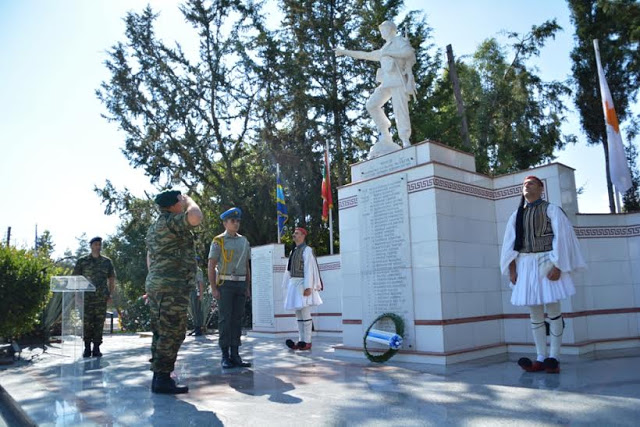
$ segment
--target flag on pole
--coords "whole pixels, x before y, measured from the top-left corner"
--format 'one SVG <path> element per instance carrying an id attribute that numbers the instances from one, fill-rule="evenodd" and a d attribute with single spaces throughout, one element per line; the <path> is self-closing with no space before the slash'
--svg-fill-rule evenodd
<path id="1" fill-rule="evenodd" d="M 278 231 L 278 236 L 279 238 L 282 234 L 284 226 L 288 219 L 287 208 L 285 200 L 283 188 L 281 184 L 279 169 L 279 164 L 277 167 L 277 182 L 276 195 L 277 209 Z"/>
<path id="2" fill-rule="evenodd" d="M 631 177 L 623 144 L 618 121 L 611 94 L 606 81 L 600 58 L 598 44 L 598 40 L 593 40 L 596 56 L 597 68 L 603 108 L 605 118 L 609 159 L 609 169 L 611 180 L 614 185 L 617 192 L 623 194 L 632 186 Z"/>
<path id="3" fill-rule="evenodd" d="M 333 206 L 331 187 L 330 180 L 330 173 L 328 152 L 328 148 L 329 147 L 325 148 L 324 159 L 323 176 L 321 194 L 323 200 L 322 219 L 326 223 L 329 219 L 329 213 Z"/>

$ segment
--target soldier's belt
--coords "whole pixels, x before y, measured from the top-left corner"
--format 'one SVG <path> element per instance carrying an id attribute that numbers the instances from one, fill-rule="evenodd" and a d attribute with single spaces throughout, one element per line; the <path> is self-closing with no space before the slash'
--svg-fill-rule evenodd
<path id="1" fill-rule="evenodd" d="M 219 275 L 219 279 L 223 280 L 236 281 L 245 281 L 246 279 L 246 275 L 241 275 L 243 276 L 237 275 Z"/>

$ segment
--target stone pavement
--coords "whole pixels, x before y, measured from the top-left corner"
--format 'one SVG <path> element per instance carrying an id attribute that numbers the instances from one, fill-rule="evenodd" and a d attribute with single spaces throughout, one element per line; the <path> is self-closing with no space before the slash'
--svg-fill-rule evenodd
<path id="1" fill-rule="evenodd" d="M 340 426 L 581 425 L 640 425 L 640 350 L 630 350 L 593 354 L 589 357 L 564 356 L 560 375 L 522 372 L 515 363 L 520 355 L 497 357 L 447 366 L 409 364 L 390 361 L 385 364 L 373 364 L 364 359 L 339 359 L 333 351 L 334 339 L 316 338 L 312 352 L 294 352 L 284 347 L 284 339 L 245 337 L 240 353 L 255 365 L 248 369 L 221 370 L 216 335 L 187 338 L 180 352 L 175 373 L 181 383 L 189 384 L 190 392 L 179 396 L 157 395 L 150 392 L 151 373 L 148 369 L 150 338 L 119 334 L 104 337 L 103 358 L 74 361 L 53 353 L 56 349 L 23 349 L 21 362 L 0 369 L 0 383 L 35 424 L 45 426 L 84 425 L 133 426 Z"/>

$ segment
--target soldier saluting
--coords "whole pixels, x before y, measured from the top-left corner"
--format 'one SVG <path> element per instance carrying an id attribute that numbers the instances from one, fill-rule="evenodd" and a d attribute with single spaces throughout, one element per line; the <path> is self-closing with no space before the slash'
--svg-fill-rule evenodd
<path id="1" fill-rule="evenodd" d="M 228 210 L 220 215 L 225 232 L 215 237 L 211 243 L 208 262 L 208 277 L 214 298 L 218 299 L 219 315 L 218 325 L 219 331 L 219 345 L 221 349 L 222 357 L 221 364 L 223 368 L 244 367 L 250 367 L 251 363 L 243 362 L 239 354 L 239 347 L 241 343 L 241 331 L 246 299 L 250 296 L 250 269 L 249 265 L 250 255 L 250 244 L 246 238 L 238 233 L 242 212 L 240 208 L 235 207 Z"/>
<path id="2" fill-rule="evenodd" d="M 145 286 L 150 306 L 150 317 L 153 336 L 151 348 L 151 369 L 154 373 L 151 392 L 171 394 L 188 393 L 188 387 L 183 385 L 178 386 L 170 375 L 173 370 L 179 349 L 186 336 L 188 306 L 196 269 L 194 237 L 192 230 L 202 222 L 202 213 L 199 207 L 189 196 L 183 195 L 178 191 L 168 190 L 157 195 L 154 199 L 160 210 L 158 218 L 149 228 L 146 239 L 148 251 L 147 256 L 148 273 Z"/>

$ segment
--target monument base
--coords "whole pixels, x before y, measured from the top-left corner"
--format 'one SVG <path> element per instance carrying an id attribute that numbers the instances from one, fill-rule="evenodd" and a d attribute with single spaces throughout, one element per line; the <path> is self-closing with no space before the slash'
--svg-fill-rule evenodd
<path id="1" fill-rule="evenodd" d="M 399 150 L 401 147 L 393 142 L 387 141 L 377 141 L 371 148 L 368 155 L 368 160 L 390 153 Z"/>
<path id="2" fill-rule="evenodd" d="M 527 343 L 497 343 L 497 344 L 446 352 L 413 351 L 401 350 L 391 360 L 398 362 L 435 364 L 440 365 L 449 365 L 492 356 L 503 355 L 507 357 L 511 353 L 535 354 L 535 345 Z M 582 356 L 597 351 L 623 350 L 640 347 L 640 338 L 636 337 L 596 340 L 580 343 L 566 343 L 561 346 L 561 355 L 574 356 Z M 367 359 L 362 348 L 339 345 L 335 345 L 334 349 L 337 356 L 346 358 Z"/>

